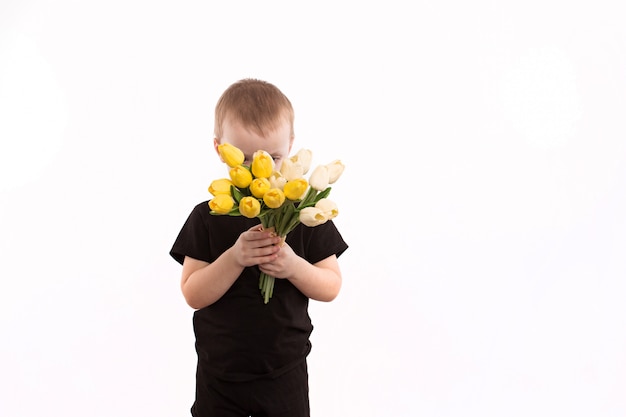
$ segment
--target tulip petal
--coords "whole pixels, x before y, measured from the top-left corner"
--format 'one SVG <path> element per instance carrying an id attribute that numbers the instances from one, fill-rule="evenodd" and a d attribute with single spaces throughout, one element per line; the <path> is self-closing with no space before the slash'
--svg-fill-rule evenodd
<path id="1" fill-rule="evenodd" d="M 329 220 L 335 218 L 339 213 L 336 203 L 326 198 L 321 198 L 315 205 L 316 208 L 320 209 Z"/>
<path id="2" fill-rule="evenodd" d="M 282 190 L 274 188 L 272 188 L 265 193 L 263 197 L 263 201 L 269 208 L 273 209 L 281 207 L 285 200 L 285 196 Z"/>
<path id="3" fill-rule="evenodd" d="M 309 227 L 314 227 L 326 223 L 327 219 L 323 212 L 319 208 L 313 207 L 307 207 L 301 210 L 300 209 L 299 219 L 301 223 Z"/>
<path id="4" fill-rule="evenodd" d="M 323 191 L 328 187 L 329 183 L 329 174 L 328 167 L 324 165 L 320 165 L 315 168 L 309 179 L 309 184 L 310 182 L 311 187 L 318 191 Z"/>
<path id="5" fill-rule="evenodd" d="M 298 162 L 296 162 L 290 158 L 283 160 L 280 168 L 280 172 L 284 178 L 288 181 L 295 180 L 293 179 L 301 178 L 304 174 L 303 166 Z"/>
<path id="6" fill-rule="evenodd" d="M 247 197 L 242 198 L 239 204 L 239 212 L 244 216 L 248 218 L 253 218 L 257 216 L 260 212 L 261 206 L 259 201 L 255 198 L 250 196 L 245 196 Z"/>
<path id="7" fill-rule="evenodd" d="M 274 169 L 274 161 L 271 155 L 265 151 L 261 150 L 254 153 L 251 168 L 252 174 L 257 178 L 268 178 L 272 173 Z"/>
<path id="8" fill-rule="evenodd" d="M 262 198 L 267 191 L 272 188 L 270 182 L 267 178 L 255 178 L 251 183 L 249 187 L 251 192 L 254 197 L 258 198 Z"/>
<path id="9" fill-rule="evenodd" d="M 294 163 L 299 163 L 303 169 L 302 175 L 306 175 L 310 168 L 312 159 L 312 152 L 307 149 L 300 149 L 296 154 L 290 158 Z"/>
<path id="10" fill-rule="evenodd" d="M 339 178 L 343 172 L 345 168 L 344 164 L 339 160 L 336 160 L 326 165 L 328 169 L 329 173 L 329 184 L 332 184 L 336 182 Z"/>
<path id="11" fill-rule="evenodd" d="M 218 214 L 228 214 L 234 205 L 234 201 L 230 195 L 222 194 L 217 194 L 213 199 L 209 201 L 209 206 L 212 211 Z"/>
<path id="12" fill-rule="evenodd" d="M 287 181 L 281 173 L 277 171 L 275 171 L 270 175 L 269 180 L 271 188 L 283 189 Z"/>
<path id="13" fill-rule="evenodd" d="M 308 187 L 308 182 L 303 178 L 299 178 L 293 180 L 286 183 L 283 190 L 287 199 L 294 201 L 301 200 L 304 196 L 307 191 Z"/>
<path id="14" fill-rule="evenodd" d="M 229 173 L 231 180 L 236 187 L 243 188 L 247 188 L 253 180 L 252 175 L 250 171 L 245 167 L 241 165 L 239 165 L 230 169 Z"/>
<path id="15" fill-rule="evenodd" d="M 226 179 L 218 179 L 211 182 L 208 190 L 211 194 L 215 196 L 219 194 L 226 194 L 231 195 L 231 186 L 234 184 L 230 180 Z"/>
<path id="16" fill-rule="evenodd" d="M 218 152 L 223 161 L 231 168 L 244 163 L 245 157 L 242 151 L 236 147 L 229 143 L 224 143 L 219 145 L 218 146 Z"/>

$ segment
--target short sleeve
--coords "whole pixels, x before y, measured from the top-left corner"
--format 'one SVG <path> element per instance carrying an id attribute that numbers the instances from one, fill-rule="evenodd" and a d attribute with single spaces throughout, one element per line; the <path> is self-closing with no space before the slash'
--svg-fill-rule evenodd
<path id="1" fill-rule="evenodd" d="M 201 203 L 194 208 L 188 217 L 180 231 L 170 251 L 170 255 L 178 262 L 182 265 L 186 255 L 187 256 L 207 262 L 213 262 L 210 258 L 210 244 L 208 236 L 208 230 L 203 218 L 203 209 L 208 212 L 208 205 L 205 203 Z"/>
<path id="2" fill-rule="evenodd" d="M 300 225 L 306 238 L 304 240 L 304 252 L 302 255 L 312 264 L 316 263 L 332 255 L 341 256 L 348 247 L 342 236 L 332 221 L 327 221 L 326 223 L 313 227 L 309 227 Z"/>

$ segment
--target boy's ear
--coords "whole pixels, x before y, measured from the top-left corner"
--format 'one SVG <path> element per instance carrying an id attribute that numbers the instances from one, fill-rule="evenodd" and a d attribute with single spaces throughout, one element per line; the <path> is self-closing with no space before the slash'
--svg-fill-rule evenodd
<path id="1" fill-rule="evenodd" d="M 219 152 L 218 147 L 220 145 L 219 140 L 218 138 L 214 138 L 213 145 L 215 150 L 218 155 L 218 156 L 222 162 L 224 162 Z"/>

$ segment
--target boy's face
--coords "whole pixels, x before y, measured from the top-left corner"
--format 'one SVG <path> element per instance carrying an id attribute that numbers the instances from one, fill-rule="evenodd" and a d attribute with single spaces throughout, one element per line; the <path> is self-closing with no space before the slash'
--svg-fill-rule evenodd
<path id="1" fill-rule="evenodd" d="M 289 156 L 294 139 L 291 134 L 291 127 L 289 122 L 285 121 L 275 130 L 268 133 L 265 137 L 261 136 L 254 132 L 243 127 L 239 122 L 235 121 L 231 118 L 227 118 L 222 125 L 223 133 L 222 138 L 214 138 L 214 146 L 217 153 L 219 143 L 228 143 L 240 149 L 245 155 L 245 164 L 250 165 L 254 152 L 261 150 L 268 152 L 274 159 L 276 165 L 274 169 L 279 170 L 283 160 Z"/>

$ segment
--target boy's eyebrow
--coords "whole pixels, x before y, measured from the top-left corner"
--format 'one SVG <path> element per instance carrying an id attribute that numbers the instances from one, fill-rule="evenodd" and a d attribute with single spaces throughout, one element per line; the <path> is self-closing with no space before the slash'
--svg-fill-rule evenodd
<path id="1" fill-rule="evenodd" d="M 284 157 L 283 152 L 280 150 L 270 151 L 266 149 L 260 149 L 258 150 L 263 150 L 273 157 Z M 246 160 L 250 160 L 250 162 L 253 158 L 253 152 L 252 154 L 248 154 L 244 153 L 244 156 Z"/>
<path id="2" fill-rule="evenodd" d="M 262 149 L 266 152 L 272 156 L 282 156 L 282 152 L 279 150 L 274 151 L 270 151 L 266 149 Z"/>

